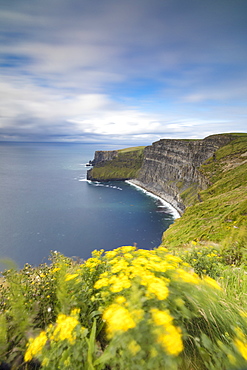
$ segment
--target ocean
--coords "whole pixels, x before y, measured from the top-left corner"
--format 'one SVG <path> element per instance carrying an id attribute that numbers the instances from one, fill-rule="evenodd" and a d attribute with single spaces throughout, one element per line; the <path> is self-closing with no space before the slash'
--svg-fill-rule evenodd
<path id="1" fill-rule="evenodd" d="M 21 269 L 26 262 L 34 266 L 47 262 L 51 251 L 57 251 L 69 257 L 89 258 L 93 249 L 101 249 L 110 250 L 125 245 L 132 245 L 136 243 L 139 248 L 150 249 L 158 246 L 161 242 L 162 233 L 174 222 L 175 213 L 160 200 L 126 182 L 87 182 L 86 177 L 87 168 L 86 163 L 94 157 L 95 150 L 107 150 L 122 149 L 113 145 L 70 143 L 17 143 L 1 142 L 0 147 L 0 260 L 8 258 L 13 260 Z"/>

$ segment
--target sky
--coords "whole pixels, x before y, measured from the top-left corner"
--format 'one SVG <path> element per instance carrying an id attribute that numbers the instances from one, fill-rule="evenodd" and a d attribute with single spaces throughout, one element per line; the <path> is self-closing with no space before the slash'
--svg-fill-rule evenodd
<path id="1" fill-rule="evenodd" d="M 60 141 L 94 143 L 114 143 L 136 145 L 147 145 L 162 138 L 187 138 L 200 139 L 212 134 L 231 132 L 247 132 L 247 0 L 30 0 L 0 0 L 0 141 Z"/>

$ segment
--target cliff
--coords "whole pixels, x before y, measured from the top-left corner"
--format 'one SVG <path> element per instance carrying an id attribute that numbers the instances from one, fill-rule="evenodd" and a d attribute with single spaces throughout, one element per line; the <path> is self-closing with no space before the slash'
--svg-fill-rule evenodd
<path id="1" fill-rule="evenodd" d="M 247 229 L 247 134 L 229 134 L 213 135 L 201 140 L 180 140 L 162 139 L 143 149 L 139 152 L 136 169 L 132 173 L 131 182 L 132 182 L 163 198 L 179 211 L 183 216 L 175 221 L 164 233 L 163 244 L 167 247 L 174 247 L 183 246 L 194 240 L 204 241 L 209 240 L 216 243 L 227 241 L 233 249 L 237 244 L 241 250 L 241 245 L 246 245 Z M 93 172 L 93 180 L 111 180 L 113 171 L 116 179 L 124 179 L 124 170 L 123 166 L 127 165 L 126 170 L 130 176 L 130 167 L 134 165 L 135 160 L 130 151 L 129 155 L 122 158 L 119 154 L 111 160 L 106 160 L 97 162 L 97 158 L 110 158 L 111 154 L 107 153 L 102 156 L 95 155 L 96 163 L 95 167 L 89 172 L 89 176 Z M 95 171 L 99 170 L 99 177 Z"/>
<path id="2" fill-rule="evenodd" d="M 137 177 L 141 166 L 143 161 L 143 153 L 144 147 L 135 147 L 126 149 L 111 151 L 96 151 L 95 155 L 93 160 L 89 162 L 94 167 L 87 172 L 87 179 L 93 181 L 107 181 L 126 180 Z"/>
<path id="3" fill-rule="evenodd" d="M 233 263 L 246 258 L 247 232 L 247 134 L 232 134 L 232 140 L 226 145 L 222 146 L 207 160 L 197 169 L 200 175 L 209 185 L 206 189 L 202 190 L 198 193 L 199 197 L 195 200 L 194 204 L 186 209 L 182 217 L 178 219 L 164 232 L 162 243 L 167 247 L 176 248 L 180 246 L 184 248 L 186 245 L 190 245 L 191 241 L 206 243 L 210 241 L 221 245 L 222 249 L 227 255 L 231 255 Z"/>
<path id="4" fill-rule="evenodd" d="M 105 162 L 110 161 L 117 157 L 118 155 L 118 151 L 116 150 L 112 151 L 96 151 L 94 157 L 95 158 L 91 161 L 88 162 L 93 166 L 101 165 L 99 166 L 101 166 L 105 164 Z"/>
<path id="5" fill-rule="evenodd" d="M 213 156 L 218 149 L 233 140 L 233 135 L 225 135 L 216 135 L 210 136 L 202 140 L 184 140 L 162 139 L 145 148 L 144 153 L 144 158 L 142 166 L 137 177 L 133 182 L 138 185 L 155 194 L 160 196 L 171 204 L 182 214 L 186 207 L 193 204 L 198 195 L 199 191 L 207 188 L 210 182 L 200 170 L 200 166 L 208 159 Z"/>

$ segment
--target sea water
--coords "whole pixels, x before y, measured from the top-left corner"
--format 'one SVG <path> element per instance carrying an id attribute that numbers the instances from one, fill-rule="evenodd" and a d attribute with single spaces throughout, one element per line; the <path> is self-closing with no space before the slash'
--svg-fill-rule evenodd
<path id="1" fill-rule="evenodd" d="M 67 256 L 71 257 L 75 256 L 84 259 L 90 258 L 93 249 L 101 249 L 110 250 L 120 246 L 137 244 L 139 248 L 150 249 L 158 246 L 161 242 L 162 233 L 174 222 L 174 212 L 157 198 L 151 196 L 126 182 L 111 182 L 103 183 L 86 181 L 87 162 L 93 159 L 95 150 L 106 150 L 121 149 L 113 145 L 68 143 L 0 143 L 0 259 L 9 258 L 17 263 L 20 268 L 26 263 L 36 266 L 47 261 L 51 251 L 58 251 Z"/>

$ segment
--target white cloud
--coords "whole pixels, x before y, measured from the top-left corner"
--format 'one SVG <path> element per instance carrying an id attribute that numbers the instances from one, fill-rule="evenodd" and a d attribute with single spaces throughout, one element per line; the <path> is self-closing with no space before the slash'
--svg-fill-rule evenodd
<path id="1" fill-rule="evenodd" d="M 200 138 L 216 132 L 244 131 L 244 122 L 247 112 L 244 107 L 237 112 L 243 117 L 238 118 L 241 124 L 238 129 L 233 125 L 236 112 L 231 114 L 231 109 L 216 108 L 213 115 L 205 112 L 203 120 L 197 113 L 190 110 L 179 113 L 172 110 L 158 113 L 150 112 L 144 112 L 136 107 L 131 107 L 115 102 L 109 95 L 96 93 L 78 95 L 74 94 L 65 96 L 61 94 L 56 94 L 48 88 L 41 88 L 29 83 L 25 83 L 25 79 L 10 79 L 6 77 L 0 84 L 0 108 L 1 116 L 0 127 L 3 135 L 9 135 L 13 140 L 17 137 L 24 138 L 39 135 L 42 140 L 49 140 L 49 136 L 56 137 L 68 136 L 68 140 L 92 140 L 97 141 L 110 139 L 125 142 L 143 141 L 147 143 L 163 137 L 182 137 Z"/>
<path id="2" fill-rule="evenodd" d="M 0 126 L 2 134 L 16 138 L 28 135 L 49 139 L 49 135 L 67 136 L 69 140 L 78 138 L 84 140 L 107 140 L 111 138 L 118 140 L 147 140 L 159 136 L 201 137 L 209 132 L 246 130 L 247 71 L 246 26 L 247 22 L 243 4 L 226 0 L 208 3 L 191 0 L 185 6 L 180 0 L 166 1 L 127 0 L 123 2 L 112 0 L 97 1 L 71 0 L 33 2 L 29 0 L 17 1 L 5 2 L 0 15 L 1 48 L 0 59 L 2 66 L 0 89 Z"/>

